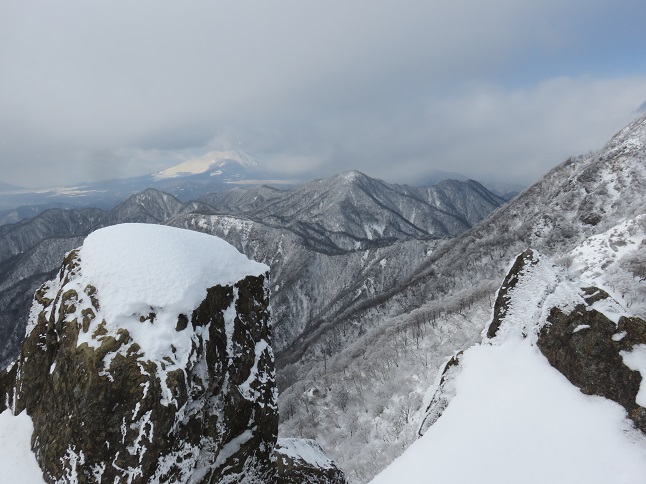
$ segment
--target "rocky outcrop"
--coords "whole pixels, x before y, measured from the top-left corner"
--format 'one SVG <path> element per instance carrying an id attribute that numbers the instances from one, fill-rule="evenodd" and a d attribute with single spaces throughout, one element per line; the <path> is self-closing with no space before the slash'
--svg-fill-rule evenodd
<path id="1" fill-rule="evenodd" d="M 642 351 L 646 344 L 646 321 L 636 317 L 621 316 L 622 308 L 607 292 L 597 287 L 577 285 L 566 277 L 564 273 L 554 266 L 549 259 L 532 250 L 528 249 L 519 254 L 500 287 L 494 307 L 494 315 L 486 334 L 492 344 L 511 335 L 530 338 L 552 365 L 585 394 L 602 396 L 621 404 L 637 428 L 646 433 L 646 409 L 638 396 L 642 380 L 642 374 L 626 362 L 633 350 Z"/>
<path id="2" fill-rule="evenodd" d="M 191 352 L 187 367 L 167 371 L 172 365 L 171 361 L 152 361 L 142 357 L 139 346 L 125 329 L 116 337 L 101 337 L 101 325 L 93 337 L 100 343 L 97 348 L 78 341 L 80 335 L 99 311 L 100 299 L 91 286 L 83 289 L 91 305 L 82 310 L 83 317 L 78 319 L 79 295 L 72 287 L 79 264 L 77 252 L 72 252 L 67 258 L 59 276 L 60 288 L 51 299 L 51 286 L 45 285 L 36 293 L 37 323 L 24 343 L 18 360 L 4 380 L 5 400 L 16 414 L 26 409 L 34 423 L 33 448 L 48 482 L 117 482 L 118 477 L 130 482 L 189 482 L 269 482 L 272 478 L 271 454 L 278 420 L 274 382 L 273 356 L 267 344 L 271 335 L 268 294 L 264 276 L 250 276 L 231 286 L 217 286 L 209 289 L 206 297 L 189 318 L 179 315 L 176 332 L 193 332 Z M 226 335 L 226 310 L 234 308 L 233 331 Z M 154 325 L 154 315 L 150 315 L 141 325 Z M 226 346 L 236 349 L 232 355 Z"/>
<path id="3" fill-rule="evenodd" d="M 498 292 L 494 307 L 494 313 L 492 321 L 489 326 L 487 332 L 487 337 L 491 338 L 495 337 L 508 311 L 511 295 L 519 281 L 520 276 L 526 268 L 536 265 L 538 261 L 534 253 L 531 249 L 527 249 L 517 256 L 512 266 L 508 272 Z"/>
<path id="4" fill-rule="evenodd" d="M 439 419 L 446 409 L 456 393 L 455 382 L 457 376 L 461 371 L 460 361 L 463 351 L 459 351 L 446 362 L 440 373 L 439 381 L 435 383 L 435 387 L 431 401 L 426 408 L 424 417 L 418 431 L 420 437 Z"/>
<path id="5" fill-rule="evenodd" d="M 618 403 L 625 408 L 629 417 L 639 429 L 646 433 L 646 409 L 636 403 L 642 379 L 640 372 L 632 370 L 625 364 L 624 355 L 631 352 L 638 344 L 646 344 L 646 321 L 635 317 L 621 317 L 616 324 L 600 312 L 591 308 L 586 304 L 581 304 L 567 312 L 557 307 L 551 308 L 546 325 L 540 330 L 537 345 L 553 367 L 558 370 L 585 394 L 602 396 Z M 588 291 L 591 293 L 606 294 L 601 291 Z M 589 298 L 594 301 L 599 299 Z"/>
<path id="6" fill-rule="evenodd" d="M 86 250 L 85 246 L 68 254 L 57 277 L 40 288 L 35 294 L 28 331 L 18 360 L 0 375 L 0 410 L 10 408 L 15 415 L 25 410 L 33 421 L 32 447 L 47 482 L 91 482 L 266 483 L 277 482 L 275 448 L 278 426 L 277 396 L 272 339 L 267 266 L 246 261 L 251 269 L 235 282 L 218 284 L 204 288 L 203 297 L 190 311 L 173 312 L 186 298 L 163 308 L 154 304 L 132 311 L 134 297 L 112 292 L 127 284 L 134 273 L 146 278 L 137 285 L 143 294 L 150 286 L 153 301 L 171 280 L 161 285 L 154 281 L 156 271 L 177 261 L 161 261 L 158 267 L 131 268 L 146 254 L 115 254 L 114 265 L 125 257 L 126 276 L 115 269 L 111 286 L 101 278 L 97 288 L 88 282 L 90 254 Z M 140 244 L 140 250 L 159 250 L 164 234 L 154 232 L 152 239 Z M 169 295 L 192 283 L 181 280 L 186 274 L 174 267 L 178 282 Z M 224 267 L 226 259 L 212 269 L 224 272 L 223 281 L 240 271 Z M 209 239 L 215 237 L 164 227 L 153 230 L 173 231 Z M 219 239 L 215 250 L 236 250 Z M 144 232 L 126 233 L 129 238 L 148 234 Z"/>

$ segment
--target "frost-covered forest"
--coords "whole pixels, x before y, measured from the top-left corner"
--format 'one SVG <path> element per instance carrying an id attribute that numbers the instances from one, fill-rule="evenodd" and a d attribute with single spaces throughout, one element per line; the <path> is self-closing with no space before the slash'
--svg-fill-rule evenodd
<path id="1" fill-rule="evenodd" d="M 355 482 L 367 482 L 417 438 L 423 410 L 438 369 L 457 351 L 465 349 L 480 340 L 482 331 L 491 319 L 493 301 L 504 274 L 517 254 L 530 246 L 556 259 L 573 277 L 604 288 L 621 303 L 627 314 L 646 315 L 646 281 L 644 277 L 645 223 L 646 153 L 646 118 L 641 118 L 620 133 L 598 152 L 567 160 L 480 225 L 458 238 L 430 248 L 429 254 L 397 290 L 375 295 L 344 315 L 308 351 L 299 362 L 288 365 L 279 374 L 284 381 L 280 401 L 282 431 L 315 437 Z M 404 264 L 411 262 L 392 258 L 387 263 Z"/>

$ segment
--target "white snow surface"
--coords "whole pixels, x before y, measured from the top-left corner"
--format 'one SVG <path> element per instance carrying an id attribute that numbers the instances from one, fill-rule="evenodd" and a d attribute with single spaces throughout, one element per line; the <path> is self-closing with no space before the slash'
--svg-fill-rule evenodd
<path id="1" fill-rule="evenodd" d="M 642 407 L 646 407 L 646 344 L 640 344 L 635 346 L 634 346 L 630 352 L 622 351 L 620 354 L 625 365 L 635 371 L 639 371 L 642 379 L 638 393 L 635 398 L 635 402 Z"/>
<path id="2" fill-rule="evenodd" d="M 371 482 L 376 484 L 440 482 L 444 484 L 509 484 L 513 483 L 534 484 L 643 484 L 646 473 L 646 439 L 629 425 L 622 406 L 603 398 L 584 395 L 553 367 L 527 339 L 512 337 L 498 345 L 481 345 L 472 347 L 464 353 L 462 360 L 463 369 L 456 382 L 457 393 L 439 420 L 399 458 Z"/>
<path id="3" fill-rule="evenodd" d="M 14 417 L 10 410 L 6 410 L 0 414 L 0 482 L 27 484 L 44 484 L 41 470 L 31 449 L 31 438 L 33 431 L 33 424 L 31 418 L 24 412 Z"/>
<path id="4" fill-rule="evenodd" d="M 256 276 L 263 274 L 269 270 L 268 266 L 249 260 L 235 248 L 220 238 L 197 232 L 160 225 L 144 224 L 121 224 L 98 230 L 88 236 L 80 251 L 83 280 L 98 290 L 102 310 L 108 318 L 113 319 L 138 313 L 150 312 L 150 308 L 162 308 L 177 315 L 195 309 L 205 296 L 207 288 L 219 285 L 230 285 L 249 275 Z"/>

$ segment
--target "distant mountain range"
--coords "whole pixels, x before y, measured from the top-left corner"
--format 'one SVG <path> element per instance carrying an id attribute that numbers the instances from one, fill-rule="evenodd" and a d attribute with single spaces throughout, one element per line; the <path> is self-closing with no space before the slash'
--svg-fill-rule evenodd
<path id="1" fill-rule="evenodd" d="M 286 179 L 265 167 L 254 157 L 240 150 L 214 151 L 153 174 L 135 177 L 36 190 L 22 188 L 0 182 L 0 224 L 13 223 L 32 217 L 50 208 L 84 208 L 89 207 L 110 210 L 127 198 L 148 188 L 152 188 L 169 193 L 184 202 L 196 199 L 206 194 L 225 191 L 235 187 L 247 187 L 265 185 L 286 189 L 296 186 L 303 181 Z M 494 182 L 483 184 L 491 191 L 507 201 L 523 189 L 521 185 Z M 431 186 L 448 179 L 464 181 L 469 179 L 461 174 L 431 170 L 420 184 L 424 186 Z"/>
<path id="2" fill-rule="evenodd" d="M 49 208 L 71 208 L 90 207 L 110 209 L 128 197 L 148 188 L 164 191 L 184 201 L 192 200 L 207 193 L 225 190 L 237 185 L 260 184 L 266 182 L 281 186 L 289 186 L 293 181 L 277 179 L 277 177 L 261 167 L 253 157 L 241 151 L 214 151 L 154 174 L 141 176 L 32 191 L 6 185 L 0 185 L 0 223 L 14 222 Z"/>
<path id="3" fill-rule="evenodd" d="M 276 319 L 275 347 L 280 348 L 293 342 L 311 322 L 313 314 L 331 310 L 345 299 L 355 297 L 345 286 L 333 284 L 325 292 L 319 278 L 322 272 L 337 272 L 350 265 L 359 264 L 349 275 L 350 279 L 382 260 L 364 259 L 353 254 L 369 249 L 384 248 L 398 241 L 431 243 L 467 230 L 505 202 L 474 181 L 463 182 L 447 180 L 427 189 L 395 185 L 371 178 L 357 171 L 351 171 L 326 179 L 312 181 L 291 190 L 279 190 L 265 186 L 233 189 L 205 196 L 193 202 L 183 202 L 171 195 L 151 188 L 132 196 L 109 211 L 96 208 L 68 209 L 49 209 L 32 218 L 0 226 L 0 329 L 7 346 L 0 348 L 0 363 L 17 349 L 31 297 L 36 288 L 57 268 L 65 252 L 78 246 L 86 235 L 100 227 L 129 222 L 164 224 L 206 232 L 224 238 L 251 258 L 271 265 Z M 408 269 L 394 266 L 387 284 L 394 284 Z M 300 270 L 309 266 L 317 270 Z"/>

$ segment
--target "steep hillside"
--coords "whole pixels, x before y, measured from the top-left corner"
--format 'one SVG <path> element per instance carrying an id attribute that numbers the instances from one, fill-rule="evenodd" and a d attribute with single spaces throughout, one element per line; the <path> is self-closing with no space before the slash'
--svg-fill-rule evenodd
<path id="1" fill-rule="evenodd" d="M 376 294 L 369 300 L 356 301 L 338 313 L 314 323 L 326 330 L 278 355 L 284 389 L 280 398 L 284 431 L 317 438 L 345 468 L 355 482 L 365 482 L 384 466 L 388 456 L 395 456 L 416 437 L 420 418 L 416 413 L 439 367 L 456 352 L 478 341 L 493 308 L 494 295 L 511 261 L 526 248 L 532 247 L 573 270 L 580 270 L 573 262 L 571 251 L 592 237 L 613 231 L 626 219 L 634 219 L 629 225 L 635 227 L 642 223 L 637 217 L 646 212 L 646 166 L 646 117 L 641 117 L 619 133 L 599 152 L 569 160 L 550 171 L 544 178 L 497 211 L 483 223 L 452 241 L 438 244 L 398 287 Z M 617 256 L 609 271 L 598 277 L 608 277 L 608 289 L 625 308 L 630 306 L 637 316 L 644 316 L 644 293 L 639 253 L 622 254 L 619 248 L 629 237 L 608 250 Z M 612 276 L 613 266 L 623 271 Z"/>
<path id="2" fill-rule="evenodd" d="M 579 484 L 618 482 L 640 484 L 646 471 L 646 401 L 641 390 L 646 389 L 646 361 L 643 357 L 646 346 L 646 321 L 633 315 L 601 288 L 592 286 L 586 270 L 573 275 L 538 252 L 528 249 L 518 256 L 501 285 L 496 300 L 492 319 L 483 342 L 455 355 L 445 366 L 436 384 L 420 430 L 423 436 L 372 482 L 387 483 L 397 480 L 414 483 L 436 481 L 455 484 L 513 482 L 535 483 L 558 482 Z M 646 238 L 643 230 L 622 231 L 620 226 L 614 232 L 617 241 L 624 240 L 623 255 L 634 253 Z M 573 252 L 577 263 L 585 262 L 592 257 L 603 263 L 612 263 L 613 257 L 608 258 L 585 243 Z M 460 446 L 446 445 L 451 441 L 460 441 Z"/>

